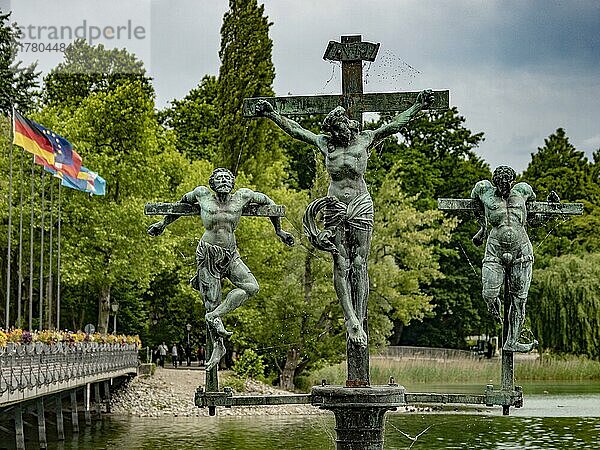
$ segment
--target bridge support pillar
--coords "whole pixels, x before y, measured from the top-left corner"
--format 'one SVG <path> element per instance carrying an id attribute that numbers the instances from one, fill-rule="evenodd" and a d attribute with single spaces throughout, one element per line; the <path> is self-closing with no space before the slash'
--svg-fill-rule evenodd
<path id="1" fill-rule="evenodd" d="M 78 433 L 79 431 L 78 414 L 78 407 L 77 403 L 76 390 L 72 390 L 70 393 L 71 407 L 71 413 L 73 433 Z"/>
<path id="2" fill-rule="evenodd" d="M 36 401 L 37 410 L 38 430 L 38 434 L 39 448 L 43 449 L 47 448 L 46 430 L 45 423 L 45 419 L 44 402 L 42 397 Z"/>
<path id="3" fill-rule="evenodd" d="M 95 411 L 98 416 L 102 415 L 101 414 L 101 404 L 102 400 L 100 394 L 100 384 L 95 382 L 94 387 Z"/>
<path id="4" fill-rule="evenodd" d="M 58 440 L 65 440 L 64 427 L 64 422 L 62 406 L 62 397 L 60 393 L 55 396 L 56 408 L 56 416 L 57 432 L 57 436 Z"/>
<path id="5" fill-rule="evenodd" d="M 104 392 L 106 408 L 106 412 L 109 413 L 111 412 L 111 407 L 110 403 L 111 401 L 110 384 L 110 380 L 109 382 L 108 380 L 104 382 Z"/>
<path id="6" fill-rule="evenodd" d="M 23 426 L 22 408 L 20 404 L 15 407 L 14 412 L 15 431 L 16 443 L 16 448 L 19 450 L 25 450 L 24 425 Z"/>
<path id="7" fill-rule="evenodd" d="M 91 425 L 90 399 L 90 393 L 91 387 L 89 383 L 88 383 L 84 389 L 83 391 L 84 395 L 84 413 L 86 425 Z"/>

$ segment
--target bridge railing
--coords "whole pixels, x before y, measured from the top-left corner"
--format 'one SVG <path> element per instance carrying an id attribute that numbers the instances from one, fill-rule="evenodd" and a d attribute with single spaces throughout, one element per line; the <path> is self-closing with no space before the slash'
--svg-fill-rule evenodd
<path id="1" fill-rule="evenodd" d="M 45 344 L 37 342 L 30 344 L 18 345 L 9 343 L 4 347 L 0 347 L 0 406 L 45 395 L 85 384 L 136 372 L 138 364 L 138 349 L 136 344 L 109 344 L 89 342 Z"/>

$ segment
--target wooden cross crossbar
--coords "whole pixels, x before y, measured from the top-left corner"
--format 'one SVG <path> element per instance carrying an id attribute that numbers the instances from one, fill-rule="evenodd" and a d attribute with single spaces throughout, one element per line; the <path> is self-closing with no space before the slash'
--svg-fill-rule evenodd
<path id="1" fill-rule="evenodd" d="M 309 96 L 267 97 L 246 98 L 243 102 L 242 112 L 244 117 L 256 117 L 255 107 L 259 100 L 266 100 L 273 106 L 276 111 L 283 115 L 295 115 L 326 114 L 338 106 L 342 106 L 346 109 L 364 112 L 389 112 L 404 111 L 414 104 L 419 92 L 393 92 L 389 93 L 378 93 L 335 95 Z M 444 110 L 449 108 L 449 90 L 433 91 L 434 102 L 427 109 L 431 110 Z"/>
<path id="2" fill-rule="evenodd" d="M 362 41 L 359 35 L 341 36 L 341 42 L 330 41 L 323 57 L 327 60 L 342 62 L 342 95 L 301 96 L 245 98 L 243 103 L 242 112 L 244 117 L 256 117 L 255 106 L 259 100 L 267 100 L 281 115 L 297 115 L 326 114 L 339 106 L 344 106 L 350 119 L 357 120 L 362 126 L 362 112 L 391 112 L 404 111 L 415 103 L 418 92 L 370 93 L 363 94 L 362 61 L 374 61 L 380 45 Z M 434 100 L 428 110 L 444 110 L 449 108 L 449 90 L 433 91 Z"/>
<path id="3" fill-rule="evenodd" d="M 196 204 L 192 204 L 179 202 L 171 203 L 159 203 L 146 203 L 144 211 L 145 215 L 166 215 L 187 216 L 200 215 L 200 207 Z M 281 205 L 262 205 L 250 203 L 243 208 L 242 216 L 285 217 L 285 206 Z"/>
<path id="4" fill-rule="evenodd" d="M 561 215 L 583 215 L 583 203 L 565 203 L 553 202 L 533 201 L 526 204 L 527 211 L 529 216 L 534 215 L 544 215 L 548 216 Z M 467 212 L 479 210 L 482 210 L 482 204 L 475 199 L 438 198 L 438 209 L 445 211 Z"/>

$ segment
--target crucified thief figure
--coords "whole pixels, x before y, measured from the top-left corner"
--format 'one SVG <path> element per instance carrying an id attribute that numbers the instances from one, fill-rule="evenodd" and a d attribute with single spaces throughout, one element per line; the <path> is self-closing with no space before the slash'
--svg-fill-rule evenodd
<path id="1" fill-rule="evenodd" d="M 319 249 L 331 252 L 333 257 L 333 278 L 335 290 L 343 310 L 349 341 L 364 348 L 367 344 L 367 335 L 363 327 L 369 291 L 367 264 L 373 226 L 373 204 L 364 179 L 368 159 L 372 149 L 388 136 L 398 133 L 417 112 L 433 103 L 432 91 L 423 91 L 418 96 L 415 104 L 395 117 L 391 122 L 373 130 L 360 131 L 360 124 L 348 117 L 343 107 L 337 107 L 328 114 L 322 124 L 323 134 L 316 134 L 304 128 L 294 121 L 281 115 L 265 99 L 256 104 L 256 114 L 270 119 L 292 137 L 317 147 L 325 158 L 325 167 L 331 178 L 326 198 L 317 200 L 310 205 L 305 216 L 305 228 L 312 243 Z M 315 215 L 320 206 L 324 209 L 325 231 L 317 233 L 316 227 L 307 226 L 307 215 Z"/>
<path id="2" fill-rule="evenodd" d="M 476 246 L 482 245 L 488 228 L 490 229 L 485 249 L 482 272 L 483 296 L 490 312 L 500 319 L 500 292 L 503 285 L 507 280 L 510 302 L 508 317 L 508 331 L 503 350 L 513 352 L 530 352 L 538 343 L 535 339 L 527 344 L 519 342 L 525 318 L 525 308 L 532 275 L 532 269 L 534 258 L 532 245 L 525 228 L 527 221 L 527 203 L 535 200 L 535 194 L 529 184 L 522 182 L 513 185 L 516 175 L 514 170 L 507 166 L 499 166 L 494 172 L 491 184 L 488 180 L 479 181 L 472 190 L 471 197 L 480 201 L 483 206 L 483 214 L 477 212 L 476 217 L 481 227 L 472 240 Z M 555 202 L 557 197 L 555 193 L 556 198 L 548 199 Z"/>
<path id="3" fill-rule="evenodd" d="M 258 292 L 259 286 L 253 274 L 241 259 L 237 249 L 236 239 L 234 233 L 239 223 L 244 206 L 250 203 L 265 205 L 276 205 L 267 195 L 243 187 L 232 193 L 236 177 L 227 169 L 216 168 L 209 179 L 210 189 L 205 186 L 200 186 L 184 195 L 180 202 L 199 205 L 201 219 L 205 229 L 196 249 L 197 272 L 191 281 L 193 287 L 201 293 L 207 312 L 205 317 L 209 328 L 210 338 L 213 344 L 213 351 L 206 365 L 207 371 L 218 364 L 226 352 L 223 339 L 233 334 L 225 329 L 221 317 L 240 306 L 249 298 Z M 166 215 L 163 220 L 150 226 L 147 233 L 157 237 L 164 231 L 165 227 L 177 219 L 178 215 Z M 271 217 L 276 234 L 282 242 L 289 246 L 294 244 L 293 235 L 281 229 L 280 217 Z M 224 278 L 228 278 L 234 286 L 222 302 L 222 286 L 220 281 Z"/>

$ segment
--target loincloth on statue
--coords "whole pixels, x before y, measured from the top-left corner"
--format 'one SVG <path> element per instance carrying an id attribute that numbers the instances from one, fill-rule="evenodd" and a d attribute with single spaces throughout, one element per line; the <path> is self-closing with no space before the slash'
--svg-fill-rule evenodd
<path id="1" fill-rule="evenodd" d="M 374 210 L 372 200 L 368 192 L 355 197 L 348 205 L 333 197 L 324 197 L 311 202 L 307 208 L 303 218 L 304 231 L 311 244 L 321 250 L 333 253 L 338 253 L 332 241 L 332 239 L 335 234 L 335 229 L 342 226 L 351 229 L 362 231 L 372 231 L 374 222 Z M 323 212 L 323 219 L 326 230 L 319 230 L 316 224 L 316 215 L 322 210 Z"/>
<path id="2" fill-rule="evenodd" d="M 216 279 L 220 279 L 227 276 L 230 272 L 231 268 L 240 258 L 239 254 L 236 248 L 225 248 L 202 241 L 199 241 L 196 251 L 197 272 L 190 281 L 191 286 L 200 292 L 200 283 L 210 281 L 203 279 L 207 276 Z"/>
<path id="3" fill-rule="evenodd" d="M 531 243 L 527 237 L 518 241 L 506 242 L 501 241 L 491 237 L 487 241 L 483 263 L 499 264 L 506 267 L 510 267 L 529 263 L 532 264 L 534 260 L 533 249 Z"/>

